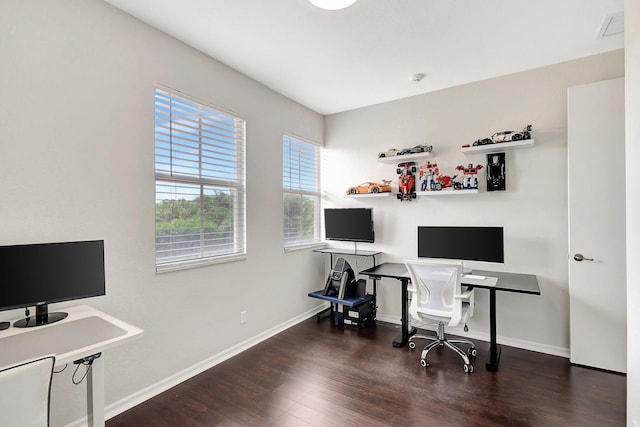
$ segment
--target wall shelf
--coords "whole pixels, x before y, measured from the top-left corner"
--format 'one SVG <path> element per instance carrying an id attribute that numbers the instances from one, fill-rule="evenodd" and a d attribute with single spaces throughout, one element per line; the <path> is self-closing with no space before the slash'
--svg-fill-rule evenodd
<path id="1" fill-rule="evenodd" d="M 501 152 L 533 146 L 535 140 L 531 139 L 526 140 L 514 141 L 500 143 L 496 143 L 478 146 L 473 146 L 461 148 L 463 154 L 491 153 L 496 153 Z"/>
<path id="2" fill-rule="evenodd" d="M 421 159 L 425 159 L 431 156 L 431 152 L 423 152 L 417 153 L 400 155 L 385 157 L 378 157 L 378 162 L 382 163 L 391 164 L 397 164 L 410 161 L 415 161 Z"/>
<path id="3" fill-rule="evenodd" d="M 382 192 L 380 193 L 370 193 L 350 194 L 346 194 L 345 197 L 348 198 L 355 198 L 376 197 L 386 197 L 390 196 L 393 192 Z"/>
<path id="4" fill-rule="evenodd" d="M 416 194 L 418 196 L 436 196 L 457 195 L 461 195 L 478 194 L 478 189 L 457 190 L 449 189 L 444 189 L 439 191 L 417 191 Z"/>

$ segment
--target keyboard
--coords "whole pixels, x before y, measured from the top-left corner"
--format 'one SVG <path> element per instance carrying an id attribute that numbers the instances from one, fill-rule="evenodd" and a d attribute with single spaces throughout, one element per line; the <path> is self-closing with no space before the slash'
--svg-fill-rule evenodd
<path id="1" fill-rule="evenodd" d="M 494 277 L 483 276 L 470 274 L 463 274 L 461 279 L 461 283 L 467 285 L 475 285 L 489 287 L 493 287 L 497 284 L 498 278 Z"/>

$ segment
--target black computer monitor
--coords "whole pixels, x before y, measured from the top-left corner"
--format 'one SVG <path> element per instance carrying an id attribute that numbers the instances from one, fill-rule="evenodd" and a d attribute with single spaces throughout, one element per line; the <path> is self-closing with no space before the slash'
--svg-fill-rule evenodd
<path id="1" fill-rule="evenodd" d="M 425 258 L 434 258 L 469 261 L 480 261 L 498 263 L 504 263 L 503 227 L 465 226 L 418 226 L 418 257 Z"/>
<path id="2" fill-rule="evenodd" d="M 96 296 L 105 295 L 104 241 L 100 240 L 95 241 L 86 241 L 0 246 L 0 311 L 36 306 L 36 317 L 30 316 L 15 323 L 15 327 L 26 327 L 37 326 L 61 320 L 68 315 L 62 312 L 48 313 L 48 304 Z"/>
<path id="3" fill-rule="evenodd" d="M 360 242 L 366 242 L 373 243 L 375 239 L 372 208 L 336 208 L 330 209 L 328 208 L 324 210 L 325 226 L 325 239 L 330 240 Z"/>

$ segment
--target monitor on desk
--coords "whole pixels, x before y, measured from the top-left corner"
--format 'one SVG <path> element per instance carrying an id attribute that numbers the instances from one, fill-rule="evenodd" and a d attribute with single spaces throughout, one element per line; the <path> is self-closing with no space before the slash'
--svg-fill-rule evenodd
<path id="1" fill-rule="evenodd" d="M 64 319 L 68 315 L 64 312 L 48 313 L 48 304 L 52 303 L 105 295 L 104 241 L 100 240 L 86 241 L 0 246 L 0 311 L 35 306 L 36 310 L 35 316 L 29 316 L 13 324 L 17 327 L 25 327 L 38 326 Z"/>
<path id="2" fill-rule="evenodd" d="M 324 210 L 325 226 L 325 239 L 330 240 L 357 242 L 364 242 L 373 243 L 375 239 L 373 220 L 372 209 L 368 208 L 336 208 L 330 209 L 328 208 Z"/>
<path id="3" fill-rule="evenodd" d="M 418 226 L 418 258 L 433 258 L 468 261 L 479 261 L 497 263 L 504 263 L 503 227 L 465 226 Z"/>

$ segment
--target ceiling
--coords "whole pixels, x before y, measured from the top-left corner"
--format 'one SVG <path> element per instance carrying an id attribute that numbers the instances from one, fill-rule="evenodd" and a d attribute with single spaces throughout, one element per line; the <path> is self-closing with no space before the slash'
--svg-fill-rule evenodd
<path id="1" fill-rule="evenodd" d="M 623 33 L 597 38 L 607 14 L 622 13 L 624 0 L 362 0 L 345 9 L 332 11 L 319 9 L 306 0 L 104 0 L 116 7 L 216 59 L 278 92 L 323 115 L 349 110 L 622 48 L 624 44 Z M 410 83 L 414 74 L 426 75 L 419 83 Z"/>

